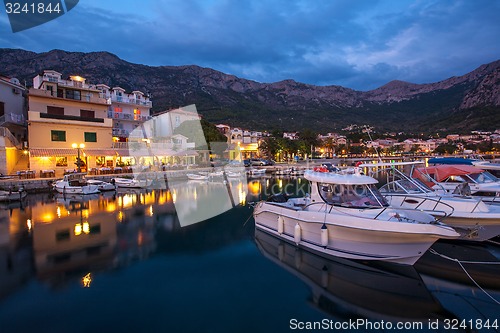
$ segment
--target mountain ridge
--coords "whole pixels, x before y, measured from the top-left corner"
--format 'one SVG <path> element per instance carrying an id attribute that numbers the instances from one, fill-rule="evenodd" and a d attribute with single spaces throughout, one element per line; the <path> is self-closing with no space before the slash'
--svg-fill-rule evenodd
<path id="1" fill-rule="evenodd" d="M 469 115 L 466 119 L 474 119 L 474 113 L 478 114 L 477 125 L 492 128 L 500 123 L 500 119 L 484 119 L 484 112 L 473 111 L 486 108 L 500 111 L 500 60 L 485 64 L 462 76 L 456 76 L 434 83 L 417 84 L 398 80 L 393 80 L 378 88 L 368 91 L 360 91 L 336 85 L 320 86 L 298 82 L 290 79 L 269 83 L 263 83 L 238 77 L 208 68 L 195 65 L 171 66 L 152 66 L 130 63 L 107 51 L 83 53 L 54 50 L 42 53 L 16 49 L 0 49 L 0 66 L 2 74 L 30 82 L 33 77 L 46 69 L 53 69 L 67 76 L 77 74 L 86 78 L 91 83 L 102 83 L 112 86 L 120 86 L 129 91 L 138 90 L 153 94 L 153 112 L 190 104 L 196 104 L 200 113 L 208 120 L 214 122 L 225 122 L 233 126 L 245 126 L 254 129 L 272 129 L 299 130 L 306 127 L 322 130 L 335 129 L 352 123 L 369 124 L 382 128 L 398 130 L 426 128 L 433 129 L 437 126 L 453 129 L 458 129 L 471 126 L 470 122 L 448 126 L 445 119 L 450 119 L 450 115 L 467 111 Z M 307 119 L 306 125 L 302 119 Z"/>

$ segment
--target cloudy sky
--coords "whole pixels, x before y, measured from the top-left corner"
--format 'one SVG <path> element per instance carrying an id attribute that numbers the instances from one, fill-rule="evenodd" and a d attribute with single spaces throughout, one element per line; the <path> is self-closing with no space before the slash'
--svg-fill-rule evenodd
<path id="1" fill-rule="evenodd" d="M 430 83 L 465 74 L 483 64 L 500 59 L 500 1 L 489 0 L 279 0 L 80 0 L 76 7 L 61 17 L 47 23 L 22 32 L 12 33 L 4 7 L 0 12 L 0 47 L 24 49 L 37 52 L 59 49 L 84 52 L 107 51 L 115 54 L 126 61 L 154 66 L 165 65 L 199 65 L 260 82 L 273 82 L 286 79 L 317 85 L 339 85 L 359 90 L 371 90 L 395 79 L 418 83 Z"/>

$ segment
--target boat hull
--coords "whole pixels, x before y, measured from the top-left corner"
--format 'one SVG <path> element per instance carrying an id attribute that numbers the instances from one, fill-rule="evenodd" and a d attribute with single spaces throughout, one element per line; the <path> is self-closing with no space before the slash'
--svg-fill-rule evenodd
<path id="1" fill-rule="evenodd" d="M 404 195 L 384 194 L 391 206 L 422 210 L 438 218 L 442 218 L 442 222 L 456 229 L 461 235 L 460 240 L 482 241 L 490 239 L 500 235 L 500 207 L 496 207 L 479 202 L 477 199 L 460 197 L 456 199 L 452 197 L 443 197 L 429 198 L 420 196 Z"/>
<path id="2" fill-rule="evenodd" d="M 100 192 L 97 185 L 76 186 L 65 186 L 57 185 L 56 184 L 55 189 L 58 193 L 67 194 L 91 194 L 98 193 Z"/>
<path id="3" fill-rule="evenodd" d="M 337 257 L 361 260 L 374 260 L 390 262 L 408 265 L 413 265 L 430 247 L 438 238 L 456 238 L 456 233 L 448 228 L 437 225 L 383 221 L 346 215 L 342 216 L 314 211 L 296 210 L 263 202 L 259 202 L 254 211 L 255 224 L 257 228 L 298 246 Z M 322 225 L 326 225 L 327 240 L 322 229 Z"/>

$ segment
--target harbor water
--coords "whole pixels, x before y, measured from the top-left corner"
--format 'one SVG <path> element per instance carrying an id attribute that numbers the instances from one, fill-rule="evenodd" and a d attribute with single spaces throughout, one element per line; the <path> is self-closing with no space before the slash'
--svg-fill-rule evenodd
<path id="1" fill-rule="evenodd" d="M 491 242 L 478 244 L 437 242 L 413 267 L 322 257 L 255 230 L 251 204 L 277 192 L 297 197 L 308 192 L 308 181 L 299 177 L 262 177 L 246 179 L 172 182 L 167 188 L 154 190 L 123 190 L 84 196 L 66 196 L 50 193 L 31 194 L 23 201 L 0 206 L 0 331 L 4 333 L 33 332 L 252 332 L 330 331 L 339 330 L 350 332 L 399 331 L 432 332 L 500 332 L 500 265 L 486 264 L 500 261 L 500 245 Z M 450 259 L 457 258 L 481 262 L 460 264 Z"/>

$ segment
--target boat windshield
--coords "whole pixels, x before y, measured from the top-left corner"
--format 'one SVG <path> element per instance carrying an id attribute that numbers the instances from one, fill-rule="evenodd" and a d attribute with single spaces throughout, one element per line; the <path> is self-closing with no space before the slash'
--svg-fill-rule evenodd
<path id="1" fill-rule="evenodd" d="M 338 184 L 318 183 L 318 191 L 321 197 L 327 204 L 338 205 L 346 207 L 361 208 L 379 208 L 389 206 L 385 199 L 376 188 L 373 184 L 345 185 Z"/>
<path id="2" fill-rule="evenodd" d="M 380 192 L 393 193 L 409 194 L 426 193 L 433 192 L 433 190 L 431 189 L 419 179 L 413 179 L 411 180 L 403 179 L 395 181 L 389 183 L 380 188 Z"/>
<path id="3" fill-rule="evenodd" d="M 495 182 L 499 181 L 499 179 L 487 171 L 483 171 L 485 172 L 469 174 L 468 177 L 473 180 L 473 182 L 480 184 L 483 183 L 488 183 Z"/>

